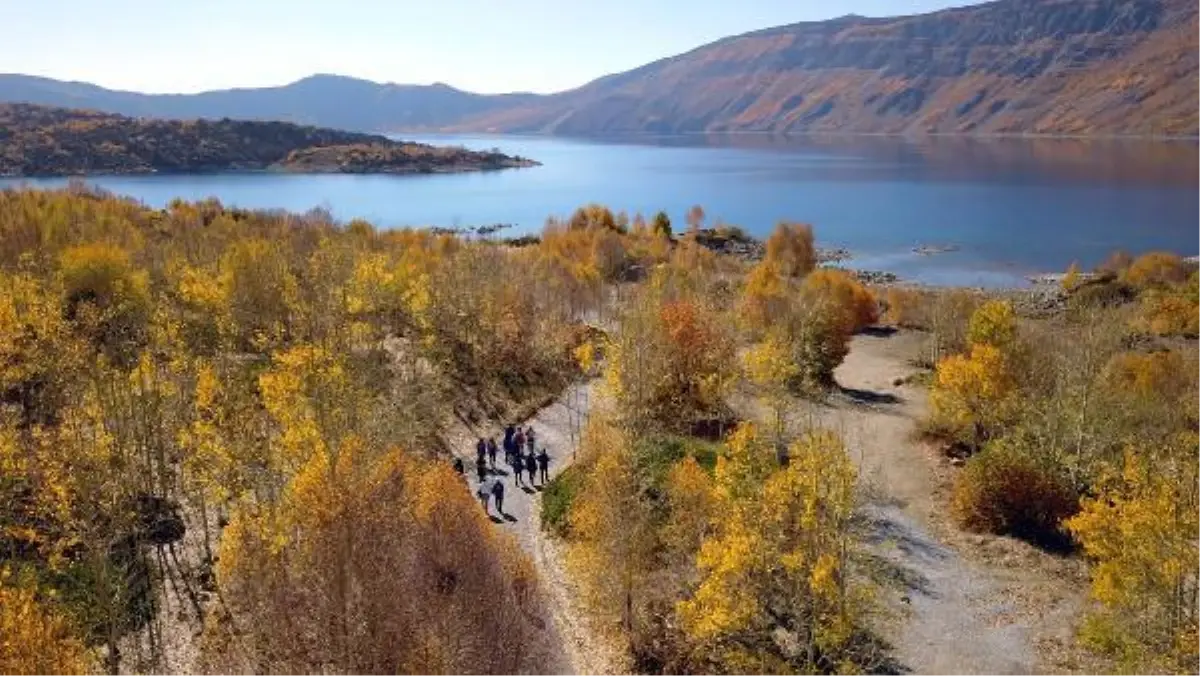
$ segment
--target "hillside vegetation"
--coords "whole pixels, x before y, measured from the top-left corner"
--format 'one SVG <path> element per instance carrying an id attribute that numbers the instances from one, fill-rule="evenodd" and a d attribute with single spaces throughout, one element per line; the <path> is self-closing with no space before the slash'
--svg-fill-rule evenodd
<path id="1" fill-rule="evenodd" d="M 380 136 L 293 125 L 289 123 L 228 120 L 147 120 L 89 111 L 42 107 L 26 104 L 0 105 L 0 176 L 35 176 L 122 173 L 237 171 L 274 169 L 290 171 L 358 173 L 422 173 L 489 170 L 533 165 L 532 161 L 492 152 L 479 152 L 396 141 Z"/>
<path id="2" fill-rule="evenodd" d="M 0 671 L 521 673 L 546 671 L 557 641 L 538 568 L 498 524 L 491 523 L 450 464 L 445 440 L 454 422 L 507 423 L 579 378 L 601 377 L 606 403 L 586 422 L 578 463 L 547 487 L 547 527 L 564 538 L 566 569 L 593 624 L 643 672 L 834 673 L 898 669 L 884 636 L 893 590 L 874 573 L 859 472 L 840 433 L 809 422 L 799 431 L 782 424 L 791 409 L 841 395 L 834 376 L 856 333 L 888 321 L 927 337 L 933 406 L 926 434 L 966 461 L 946 506 L 965 528 L 1003 533 L 1092 562 L 1094 600 L 1079 637 L 1113 668 L 1196 671 L 1196 272 L 1173 256 L 1116 257 L 1098 276 L 1067 275 L 1065 309 L 1052 317 L 1022 317 L 1008 301 L 964 292 L 868 288 L 846 272 L 820 266 L 810 226 L 781 223 L 754 264 L 704 248 L 703 209 L 691 209 L 681 235 L 663 213 L 648 221 L 589 204 L 520 246 L 422 231 L 377 231 L 364 221 L 336 224 L 318 210 L 302 216 L 177 201 L 160 211 L 74 185 L 65 191 L 0 191 L 0 468 Z M 737 395 L 758 401 L 762 418 L 740 419 L 729 402 Z"/>
<path id="3" fill-rule="evenodd" d="M 577 89 L 453 123 L 454 128 L 585 134 L 629 132 L 720 132 L 739 131 L 812 132 L 1197 135 L 1197 6 L 1186 0 L 1001 0 L 929 14 L 889 18 L 845 17 L 831 21 L 793 24 L 732 37 L 633 70 L 601 78 Z"/>

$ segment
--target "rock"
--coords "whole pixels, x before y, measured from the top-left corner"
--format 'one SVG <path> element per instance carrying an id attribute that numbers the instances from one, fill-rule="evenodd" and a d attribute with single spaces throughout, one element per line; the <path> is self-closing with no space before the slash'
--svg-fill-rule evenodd
<path id="1" fill-rule="evenodd" d="M 952 466 L 959 467 L 963 466 L 966 460 L 961 457 L 953 457 L 950 459 L 950 463 Z"/>
<path id="2" fill-rule="evenodd" d="M 933 255 L 958 251 L 960 247 L 952 244 L 950 245 L 922 245 L 912 248 L 912 252 L 921 255 Z"/>

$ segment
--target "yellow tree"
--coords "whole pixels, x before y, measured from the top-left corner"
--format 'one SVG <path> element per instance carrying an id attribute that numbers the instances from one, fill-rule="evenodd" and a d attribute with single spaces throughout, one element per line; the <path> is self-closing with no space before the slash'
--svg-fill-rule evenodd
<path id="1" fill-rule="evenodd" d="M 785 424 L 785 416 L 794 380 L 801 375 L 801 370 L 793 360 L 792 347 L 783 330 L 776 329 L 769 331 L 765 339 L 747 351 L 743 359 L 745 373 L 750 383 L 754 385 L 771 411 L 774 421 L 773 430 L 777 444 L 782 440 Z"/>
<path id="2" fill-rule="evenodd" d="M 591 466 L 581 489 L 570 507 L 569 520 L 573 541 L 568 561 L 584 586 L 589 606 L 611 626 L 615 620 L 628 637 L 637 630 L 637 612 L 655 566 L 653 557 L 654 537 L 647 505 L 642 499 L 634 464 L 633 451 L 627 435 L 609 421 L 593 416 L 585 430 L 583 443 Z"/>
<path id="3" fill-rule="evenodd" d="M 997 348 L 986 344 L 972 346 L 970 356 L 956 355 L 945 358 L 938 366 L 934 385 L 930 393 L 931 421 L 935 428 L 952 439 L 975 449 L 999 430 L 1001 423 L 1008 418 L 1016 386 L 1011 376 L 1004 356 Z"/>
<path id="4" fill-rule="evenodd" d="M 1131 447 L 1120 464 L 1103 474 L 1093 497 L 1082 500 L 1082 511 L 1066 524 L 1092 562 L 1092 594 L 1102 608 L 1090 616 L 1081 633 L 1086 643 L 1119 659 L 1127 669 L 1196 673 L 1200 666 L 1197 650 L 1197 581 L 1200 577 L 1196 533 L 1200 528 L 1198 486 L 1197 437 L 1194 431 L 1178 435 L 1169 448 L 1158 452 Z"/>
<path id="5" fill-rule="evenodd" d="M 68 622 L 50 606 L 39 599 L 37 592 L 29 583 L 19 583 L 10 569 L 4 567 L 0 572 L 0 672 L 8 674 L 75 674 L 92 673 L 95 664 L 86 646 L 73 633 Z"/>
<path id="6" fill-rule="evenodd" d="M 740 305 L 741 319 L 748 328 L 759 331 L 765 330 L 776 319 L 780 316 L 787 305 L 790 291 L 780 264 L 768 259 L 763 259 L 747 275 Z"/>
<path id="7" fill-rule="evenodd" d="M 859 593 L 849 582 L 848 565 L 853 546 L 849 525 L 854 503 L 855 470 L 839 438 L 827 431 L 813 431 L 792 444 L 786 466 L 777 466 L 774 455 L 750 425 L 744 425 L 731 436 L 726 454 L 719 458 L 714 479 L 718 518 L 711 535 L 702 543 L 696 563 L 701 577 L 693 595 L 677 604 L 677 612 L 686 634 L 711 667 L 721 671 L 827 671 L 863 668 L 851 660 L 851 641 L 861 610 Z"/>
<path id="8" fill-rule="evenodd" d="M 766 242 L 765 259 L 779 266 L 783 275 L 790 277 L 802 277 L 813 271 L 816 265 L 816 253 L 814 244 L 812 227 L 807 224 L 780 222 Z"/>

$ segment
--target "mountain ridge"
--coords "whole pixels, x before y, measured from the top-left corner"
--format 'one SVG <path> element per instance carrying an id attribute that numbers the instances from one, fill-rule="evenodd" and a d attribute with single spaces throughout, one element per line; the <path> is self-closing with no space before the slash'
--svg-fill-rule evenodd
<path id="1" fill-rule="evenodd" d="M 92 108 L 136 116 L 271 119 L 365 131 L 504 132 L 577 135 L 747 132 L 1197 137 L 1197 5 L 1187 0 L 997 0 L 987 3 L 899 17 L 843 17 L 771 27 L 731 36 L 618 73 L 607 74 L 576 88 L 550 94 L 476 94 L 444 84 L 402 85 L 319 73 L 279 87 L 232 89 L 193 94 L 147 95 L 26 76 L 0 75 L 0 100 Z"/>

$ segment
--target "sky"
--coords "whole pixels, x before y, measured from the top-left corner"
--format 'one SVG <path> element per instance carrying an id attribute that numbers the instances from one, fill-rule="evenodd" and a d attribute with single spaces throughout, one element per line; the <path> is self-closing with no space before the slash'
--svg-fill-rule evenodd
<path id="1" fill-rule="evenodd" d="M 526 91 L 545 93 L 572 88 L 605 74 L 626 70 L 730 35 L 788 23 L 826 19 L 850 13 L 874 16 L 910 14 L 973 3 L 965 0 L 0 0 L 6 30 L 0 42 L 0 73 L 18 73 L 89 82 L 110 88 L 157 93 L 193 92 L 211 89 L 281 85 L 315 73 L 332 73 L 383 82 L 419 84 L 444 83 L 466 90 L 487 93 Z"/>

